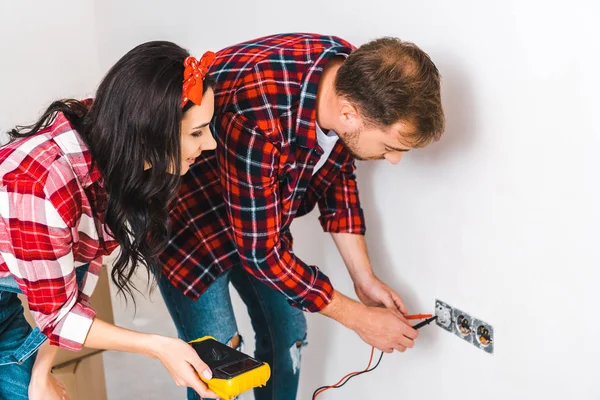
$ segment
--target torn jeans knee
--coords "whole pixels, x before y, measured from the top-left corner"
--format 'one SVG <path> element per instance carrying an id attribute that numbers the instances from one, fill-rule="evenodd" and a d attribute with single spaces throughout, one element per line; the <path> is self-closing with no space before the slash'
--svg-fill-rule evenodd
<path id="1" fill-rule="evenodd" d="M 303 340 L 297 341 L 293 343 L 289 350 L 290 355 L 292 362 L 292 369 L 294 374 L 297 374 L 300 368 L 301 360 L 301 352 L 302 348 L 308 344 L 305 339 Z"/>
<path id="2" fill-rule="evenodd" d="M 228 346 L 234 348 L 239 351 L 243 351 L 243 346 L 244 344 L 242 336 L 238 333 L 236 333 L 227 343 Z"/>

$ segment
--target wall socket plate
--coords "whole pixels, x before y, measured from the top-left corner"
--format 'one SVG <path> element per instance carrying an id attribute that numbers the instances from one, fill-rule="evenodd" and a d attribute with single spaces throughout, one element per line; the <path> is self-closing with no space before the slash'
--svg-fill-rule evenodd
<path id="1" fill-rule="evenodd" d="M 493 355 L 494 349 L 494 330 L 491 325 L 459 309 L 454 308 L 447 303 L 436 299 L 435 304 L 436 325 L 447 331 L 452 333 L 482 350 Z"/>
<path id="2" fill-rule="evenodd" d="M 453 328 L 452 324 L 453 322 L 452 317 L 453 319 L 452 312 L 453 310 L 451 306 L 444 302 L 436 299 L 435 310 L 435 314 L 438 318 L 436 320 L 436 324 L 440 327 L 450 332 L 453 332 Z"/>

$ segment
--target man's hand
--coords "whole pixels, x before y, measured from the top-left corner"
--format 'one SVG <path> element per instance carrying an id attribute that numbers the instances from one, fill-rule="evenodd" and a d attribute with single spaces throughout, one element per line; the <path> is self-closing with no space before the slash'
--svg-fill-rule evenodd
<path id="1" fill-rule="evenodd" d="M 354 331 L 368 344 L 384 352 L 392 352 L 395 350 L 402 352 L 413 346 L 418 333 L 398 311 L 393 311 L 389 309 L 380 307 L 370 307 L 348 298 L 339 292 L 335 292 L 331 301 L 321 312 L 323 314 L 341 323 Z"/>
<path id="2" fill-rule="evenodd" d="M 385 307 L 393 311 L 402 315 L 407 315 L 408 312 L 404 302 L 400 295 L 398 294 L 374 275 L 369 275 L 368 277 L 354 282 L 356 294 L 363 304 L 373 307 Z"/>
<path id="3" fill-rule="evenodd" d="M 410 325 L 406 319 L 398 316 L 398 313 L 385 308 L 375 307 L 367 307 L 360 317 L 363 323 L 356 325 L 355 332 L 368 344 L 384 352 L 389 353 L 396 351 L 403 352 L 414 346 L 414 342 L 418 335 L 417 331 Z"/>

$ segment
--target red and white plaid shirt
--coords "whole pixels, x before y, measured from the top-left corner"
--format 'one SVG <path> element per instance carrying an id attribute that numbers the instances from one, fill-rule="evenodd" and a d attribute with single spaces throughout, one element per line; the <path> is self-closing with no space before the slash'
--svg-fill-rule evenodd
<path id="1" fill-rule="evenodd" d="M 13 276 L 21 290 L 27 298 L 32 315 L 40 329 L 49 339 L 51 344 L 71 350 L 81 349 L 96 313 L 89 305 L 89 299 L 96 285 L 102 264 L 102 256 L 110 254 L 118 245 L 110 236 L 104 224 L 102 215 L 107 203 L 107 197 L 100 171 L 91 165 L 91 154 L 79 135 L 61 113 L 52 125 L 33 136 L 8 144 L 0 149 L 0 277 Z M 79 288 L 76 278 L 75 268 L 90 262 L 89 269 Z"/>

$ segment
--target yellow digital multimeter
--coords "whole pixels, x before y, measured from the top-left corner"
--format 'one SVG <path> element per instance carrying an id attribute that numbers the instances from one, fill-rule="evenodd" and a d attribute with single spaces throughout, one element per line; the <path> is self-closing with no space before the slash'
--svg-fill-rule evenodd
<path id="1" fill-rule="evenodd" d="M 217 341 L 212 337 L 207 336 L 189 342 L 196 351 L 199 356 L 210 368 L 214 377 L 210 380 L 206 380 L 199 374 L 200 378 L 208 385 L 209 389 L 225 400 L 229 400 L 238 395 L 248 390 L 266 385 L 271 373 L 270 368 L 268 364 L 257 360 L 224 344 Z"/>

